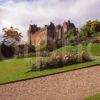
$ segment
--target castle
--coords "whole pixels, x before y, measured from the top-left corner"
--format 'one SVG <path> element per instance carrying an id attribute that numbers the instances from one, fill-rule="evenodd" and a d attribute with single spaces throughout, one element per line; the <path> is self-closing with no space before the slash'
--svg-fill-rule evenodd
<path id="1" fill-rule="evenodd" d="M 39 45 L 41 41 L 45 41 L 46 44 L 48 44 L 53 40 L 56 38 L 59 39 L 63 39 L 64 38 L 64 34 L 66 31 L 67 33 L 69 29 L 74 28 L 75 28 L 75 25 L 68 20 L 68 21 L 63 23 L 63 25 L 56 25 L 55 27 L 54 23 L 50 22 L 50 25 L 45 25 L 45 27 L 43 28 L 41 28 L 34 24 L 29 26 L 28 35 L 28 42 L 36 47 L 37 46 Z"/>

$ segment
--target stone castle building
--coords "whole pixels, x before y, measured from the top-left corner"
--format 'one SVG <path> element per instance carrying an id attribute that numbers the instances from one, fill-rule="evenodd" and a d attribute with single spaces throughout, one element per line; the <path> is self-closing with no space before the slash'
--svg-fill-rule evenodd
<path id="1" fill-rule="evenodd" d="M 64 22 L 63 25 L 56 25 L 55 27 L 54 23 L 51 22 L 50 25 L 45 25 L 45 27 L 43 28 L 41 28 L 34 24 L 29 26 L 28 35 L 28 39 L 29 43 L 35 46 L 39 45 L 41 41 L 45 41 L 46 44 L 50 44 L 48 43 L 52 42 L 52 40 L 56 39 L 54 38 L 63 39 L 64 38 L 64 34 L 66 31 L 67 33 L 69 29 L 74 28 L 75 28 L 75 25 L 69 21 L 68 22 Z"/>

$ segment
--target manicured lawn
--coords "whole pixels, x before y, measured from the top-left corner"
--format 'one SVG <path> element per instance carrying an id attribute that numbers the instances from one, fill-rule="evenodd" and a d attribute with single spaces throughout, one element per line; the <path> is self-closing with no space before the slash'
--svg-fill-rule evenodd
<path id="1" fill-rule="evenodd" d="M 5 61 L 1 61 L 0 64 L 0 84 L 9 82 L 19 80 L 30 78 L 39 77 L 37 76 L 42 76 L 50 74 L 57 73 L 59 72 L 72 70 L 81 68 L 88 67 L 98 64 L 100 64 L 100 61 L 95 60 L 95 61 L 84 63 L 73 65 L 61 67 L 62 68 L 49 69 L 41 71 L 31 72 L 27 73 L 27 70 L 28 72 L 30 66 L 32 65 L 28 63 L 30 63 L 30 60 L 33 60 L 34 63 L 35 59 L 35 58 L 30 59 L 28 58 L 26 59 L 18 59 Z"/>
<path id="2" fill-rule="evenodd" d="M 32 78 L 36 77 L 41 76 L 52 74 L 60 72 L 72 70 L 81 68 L 88 67 L 95 65 L 100 64 L 100 59 L 97 59 L 90 62 L 84 63 L 73 65 L 61 67 L 62 68 L 49 69 L 41 71 L 31 72 L 27 73 L 27 72 L 32 65 L 33 61 L 34 63 L 36 59 L 35 57 L 31 58 L 25 58 L 17 59 L 13 59 L 2 61 L 0 61 L 0 84 L 6 83 L 19 80 L 25 79 Z M 100 45 L 94 44 L 96 45 L 93 45 L 92 49 L 94 54 L 97 55 L 99 55 L 100 53 Z M 77 50 L 77 47 L 71 46 L 65 46 L 67 47 L 63 47 L 62 52 L 67 51 L 73 51 Z M 61 50 L 60 48 L 59 50 Z M 85 49 L 85 46 L 84 47 Z"/>
<path id="3" fill-rule="evenodd" d="M 100 94 L 97 94 L 97 95 L 86 98 L 85 100 L 100 100 Z"/>
<path id="4" fill-rule="evenodd" d="M 100 44 L 98 45 L 99 44 L 95 44 L 92 46 L 92 50 L 91 50 L 93 54 L 93 55 L 100 56 Z"/>

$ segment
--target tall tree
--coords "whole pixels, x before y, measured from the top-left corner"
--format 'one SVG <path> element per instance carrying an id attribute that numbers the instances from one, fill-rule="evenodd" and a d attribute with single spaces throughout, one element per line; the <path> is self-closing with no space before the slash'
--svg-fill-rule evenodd
<path id="1" fill-rule="evenodd" d="M 9 29 L 5 28 L 3 28 L 4 35 L 3 36 L 3 40 L 1 46 L 2 59 L 4 59 L 14 57 L 15 53 L 15 46 L 17 46 L 17 44 L 21 41 L 21 37 L 22 37 L 20 32 L 18 32 L 18 29 L 11 27 Z"/>

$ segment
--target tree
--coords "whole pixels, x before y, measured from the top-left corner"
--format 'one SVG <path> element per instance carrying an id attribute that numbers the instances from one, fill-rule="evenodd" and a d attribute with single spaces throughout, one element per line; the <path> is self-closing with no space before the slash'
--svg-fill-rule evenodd
<path id="1" fill-rule="evenodd" d="M 9 46 L 14 45 L 15 45 L 21 41 L 21 38 L 22 36 L 20 32 L 17 31 L 19 30 L 13 27 L 8 28 L 10 29 L 4 28 L 3 29 L 4 34 L 3 37 L 4 38 L 2 42 L 2 43 L 6 45 L 11 45 Z"/>
<path id="2" fill-rule="evenodd" d="M 72 37 L 77 35 L 77 32 L 75 28 L 71 28 L 73 29 L 69 29 L 68 32 L 65 33 L 66 38 Z"/>
<path id="3" fill-rule="evenodd" d="M 78 30 L 75 29 L 77 28 L 72 28 L 68 30 L 69 31 L 65 33 L 65 43 L 67 43 L 68 45 L 68 43 L 72 44 L 72 43 L 76 44 L 78 41 L 78 33 L 79 35 Z"/>
<path id="4" fill-rule="evenodd" d="M 6 59 L 14 57 L 15 49 L 13 46 L 8 46 L 4 44 L 2 44 L 1 47 L 1 52 L 0 52 L 2 56 L 1 55 L 1 59 Z"/>
<path id="5" fill-rule="evenodd" d="M 55 46 L 58 48 L 62 47 L 63 43 L 62 44 L 62 39 L 55 38 L 54 41 Z"/>
<path id="6" fill-rule="evenodd" d="M 11 27 L 9 29 L 5 28 L 3 28 L 4 35 L 3 36 L 3 40 L 1 46 L 1 52 L 3 57 L 1 58 L 4 59 L 14 57 L 15 53 L 15 46 L 17 46 L 17 44 L 21 41 L 21 37 L 22 37 L 20 32 L 18 32 L 18 29 Z"/>
<path id="7" fill-rule="evenodd" d="M 100 21 L 94 20 L 95 21 L 88 20 L 90 21 L 87 21 L 85 25 L 82 27 L 80 32 L 82 37 L 83 37 L 87 38 L 95 36 L 96 33 L 100 32 Z"/>

